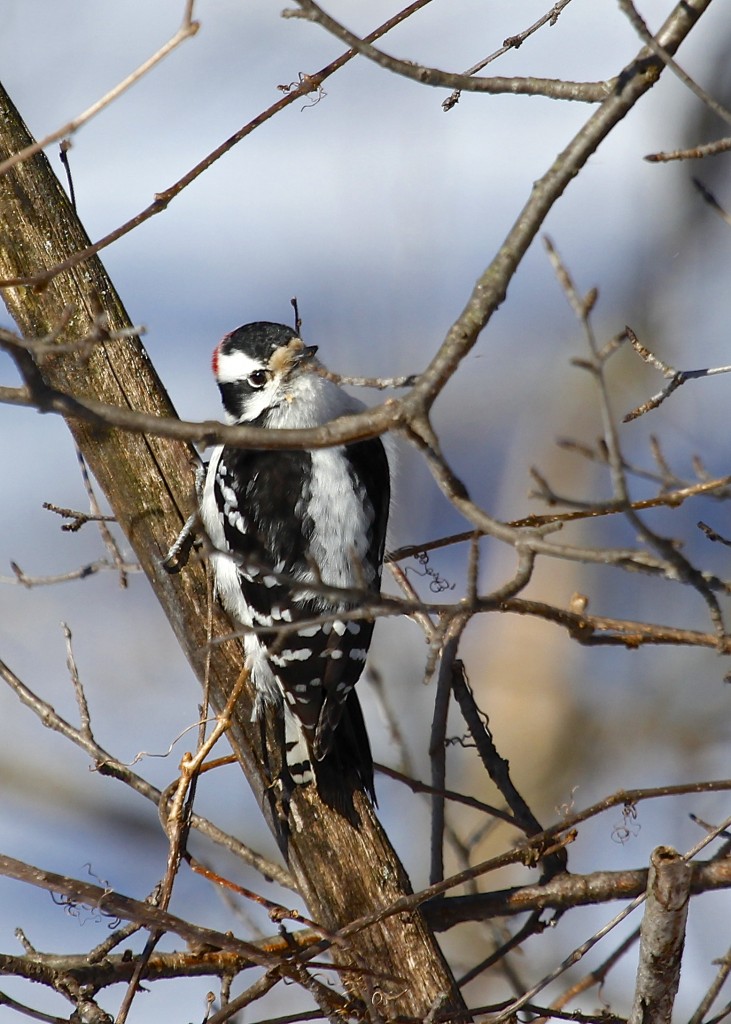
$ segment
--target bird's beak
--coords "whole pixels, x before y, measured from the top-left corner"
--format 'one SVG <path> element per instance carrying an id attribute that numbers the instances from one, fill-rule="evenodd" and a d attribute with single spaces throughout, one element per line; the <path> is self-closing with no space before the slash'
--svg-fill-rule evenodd
<path id="1" fill-rule="evenodd" d="M 316 346 L 305 346 L 300 338 L 292 338 L 288 344 L 276 350 L 271 357 L 269 363 L 269 369 L 275 374 L 285 377 L 289 375 L 294 368 L 310 361 L 317 350 Z"/>
<path id="2" fill-rule="evenodd" d="M 315 356 L 318 350 L 318 345 L 308 346 L 303 345 L 296 356 L 295 365 L 303 369 L 312 369 L 311 364 L 317 362 Z"/>

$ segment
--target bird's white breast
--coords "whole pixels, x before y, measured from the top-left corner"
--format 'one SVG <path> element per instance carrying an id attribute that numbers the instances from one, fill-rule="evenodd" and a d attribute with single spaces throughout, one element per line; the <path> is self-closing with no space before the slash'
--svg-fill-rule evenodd
<path id="1" fill-rule="evenodd" d="M 305 511 L 313 526 L 313 534 L 310 543 L 310 556 L 318 567 L 321 579 L 326 585 L 346 588 L 374 582 L 372 568 L 369 573 L 364 561 L 368 547 L 368 531 L 372 518 L 372 508 L 363 502 L 363 496 L 353 488 L 344 448 L 315 450 L 311 451 L 312 467 L 309 498 Z"/>

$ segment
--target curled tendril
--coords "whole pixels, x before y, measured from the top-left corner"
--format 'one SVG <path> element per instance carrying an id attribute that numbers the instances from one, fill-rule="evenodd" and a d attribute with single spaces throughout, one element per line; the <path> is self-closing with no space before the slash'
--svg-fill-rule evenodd
<path id="1" fill-rule="evenodd" d="M 476 749 L 476 743 L 472 740 L 468 734 L 460 736 L 448 737 L 445 738 L 444 743 L 445 747 L 454 746 L 459 746 L 465 749 Z"/>
<path id="2" fill-rule="evenodd" d="M 408 573 L 410 571 L 421 577 L 429 578 L 429 588 L 432 593 L 441 593 L 448 590 L 455 590 L 456 583 L 451 583 L 447 580 L 436 570 L 429 565 L 429 556 L 427 552 L 421 552 L 413 556 L 415 561 L 421 566 L 421 571 L 412 566 L 407 566 L 405 571 Z"/>

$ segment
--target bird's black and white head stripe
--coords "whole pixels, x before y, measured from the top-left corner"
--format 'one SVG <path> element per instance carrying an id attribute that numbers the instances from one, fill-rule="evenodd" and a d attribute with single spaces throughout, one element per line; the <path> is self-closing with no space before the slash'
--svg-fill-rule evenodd
<path id="1" fill-rule="evenodd" d="M 247 663 L 258 694 L 259 709 L 270 702 L 282 710 L 286 768 L 295 783 L 306 783 L 316 774 L 315 764 L 334 759 L 354 765 L 364 787 L 373 793 L 371 751 L 353 688 L 362 672 L 374 624 L 358 614 L 365 601 L 323 592 L 322 587 L 350 590 L 367 588 L 372 597 L 379 589 L 389 502 L 389 467 L 381 440 L 376 439 L 333 448 L 301 451 L 261 451 L 219 447 L 211 456 L 201 503 L 201 517 L 213 545 L 217 592 L 229 615 L 244 627 L 272 628 L 272 634 L 244 634 Z M 319 372 L 314 347 L 307 347 L 293 330 L 282 325 L 261 322 L 245 325 L 225 337 L 214 351 L 213 366 L 228 420 L 272 429 L 316 427 L 338 416 L 359 411 L 363 406 Z"/>

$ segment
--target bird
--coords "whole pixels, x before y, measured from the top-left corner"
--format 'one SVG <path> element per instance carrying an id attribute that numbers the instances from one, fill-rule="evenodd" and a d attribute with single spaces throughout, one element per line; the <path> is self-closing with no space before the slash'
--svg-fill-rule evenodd
<path id="1" fill-rule="evenodd" d="M 378 437 L 332 447 L 264 450 L 220 445 L 211 452 L 199 501 L 200 520 L 210 543 L 216 595 L 235 625 L 242 627 L 246 667 L 257 694 L 252 718 L 259 719 L 273 706 L 283 747 L 280 780 L 298 786 L 314 783 L 328 804 L 342 803 L 344 790 L 356 786 L 376 802 L 371 748 L 355 686 L 363 671 L 374 627 L 366 606 L 379 596 L 390 503 L 390 467 L 383 441 Z M 271 430 L 319 427 L 337 417 L 361 411 L 366 407 L 335 382 L 316 358 L 317 346 L 306 345 L 294 328 L 260 320 L 227 333 L 213 351 L 212 366 L 227 421 Z"/>

